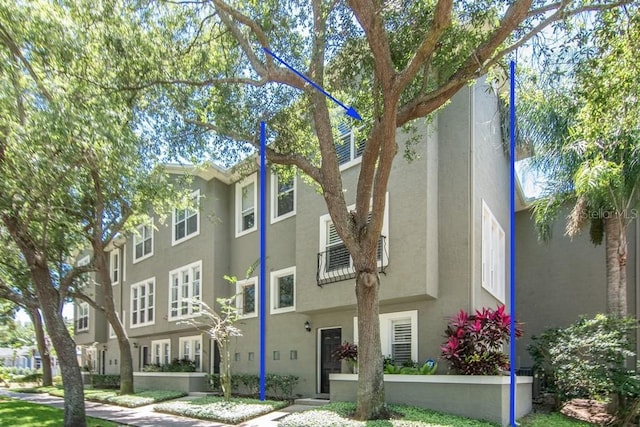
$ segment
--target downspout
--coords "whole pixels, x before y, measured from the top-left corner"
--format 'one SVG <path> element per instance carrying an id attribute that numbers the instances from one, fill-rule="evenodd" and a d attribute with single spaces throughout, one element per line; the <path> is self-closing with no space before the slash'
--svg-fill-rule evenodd
<path id="1" fill-rule="evenodd" d="M 476 85 L 469 86 L 469 188 L 469 211 L 468 224 L 469 246 L 469 271 L 470 275 L 469 298 L 469 303 L 468 312 L 473 313 L 475 309 L 476 278 L 474 270 L 476 258 L 475 253 L 475 231 L 473 226 L 475 216 L 474 171 L 474 146 L 475 142 L 474 131 L 474 120 L 475 98 L 474 93 Z"/>

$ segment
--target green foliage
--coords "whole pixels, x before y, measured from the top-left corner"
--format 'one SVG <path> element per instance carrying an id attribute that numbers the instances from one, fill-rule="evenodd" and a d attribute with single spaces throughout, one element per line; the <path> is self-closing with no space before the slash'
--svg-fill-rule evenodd
<path id="1" fill-rule="evenodd" d="M 592 319 L 583 318 L 566 328 L 548 330 L 537 336 L 532 337 L 532 342 L 528 349 L 534 360 L 534 369 L 544 373 L 547 380 L 562 401 L 577 397 L 584 397 L 605 399 L 614 394 L 620 393 L 637 398 L 639 383 L 634 374 L 630 374 L 625 367 L 626 358 L 633 357 L 634 345 L 630 337 L 636 328 L 636 321 L 632 318 L 620 318 L 601 314 Z"/>
<path id="2" fill-rule="evenodd" d="M 294 390 L 299 381 L 299 377 L 295 375 L 282 374 L 267 374 L 266 377 L 265 391 L 268 396 L 280 400 L 291 400 L 294 396 Z M 231 374 L 231 390 L 237 394 L 257 397 L 260 385 L 260 378 L 258 374 L 244 373 Z M 209 385 L 212 390 L 221 390 L 221 374 L 209 374 Z"/>
<path id="3" fill-rule="evenodd" d="M 291 400 L 294 396 L 294 390 L 299 381 L 299 377 L 295 375 L 289 375 L 267 374 L 265 379 L 266 383 L 266 389 L 269 390 L 269 395 L 275 399 L 284 400 Z"/>
<path id="4" fill-rule="evenodd" d="M 110 375 L 92 374 L 92 386 L 95 388 L 119 388 L 120 384 L 120 375 Z"/>
<path id="5" fill-rule="evenodd" d="M 187 358 L 179 359 L 175 358 L 168 364 L 150 364 L 143 367 L 143 372 L 196 372 L 196 367 L 195 362 Z"/>
<path id="6" fill-rule="evenodd" d="M 356 407 L 355 403 L 347 402 L 335 402 L 315 409 L 289 415 L 279 422 L 278 427 L 297 427 L 301 426 L 314 427 L 373 427 L 406 426 L 455 427 L 495 427 L 494 423 L 476 420 L 438 412 L 427 409 L 402 405 L 388 405 L 388 409 L 394 414 L 394 420 L 356 421 L 350 418 L 355 412 Z"/>

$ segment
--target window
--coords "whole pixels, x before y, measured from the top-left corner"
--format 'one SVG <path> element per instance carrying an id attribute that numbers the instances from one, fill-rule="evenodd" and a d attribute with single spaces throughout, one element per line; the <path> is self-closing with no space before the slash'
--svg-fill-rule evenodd
<path id="1" fill-rule="evenodd" d="M 78 260 L 76 264 L 78 267 L 85 266 L 89 265 L 90 263 L 91 258 L 90 255 L 86 255 L 79 259 Z"/>
<path id="2" fill-rule="evenodd" d="M 238 237 L 256 230 L 257 228 L 256 214 L 257 198 L 257 193 L 256 189 L 257 185 L 257 175 L 255 174 L 241 182 L 236 183 L 235 190 L 236 225 L 236 237 Z"/>
<path id="3" fill-rule="evenodd" d="M 201 371 L 202 342 L 202 338 L 199 334 L 198 336 L 183 337 L 179 338 L 179 346 L 180 350 L 179 353 L 180 359 L 186 359 L 190 360 L 194 362 L 196 366 L 196 371 Z"/>
<path id="4" fill-rule="evenodd" d="M 336 141 L 335 147 L 339 165 L 340 165 L 340 170 L 344 170 L 360 162 L 365 146 L 366 140 L 361 139 L 357 141 L 357 131 L 361 128 L 350 128 L 347 124 L 343 123 L 338 126 L 339 135 Z"/>
<path id="5" fill-rule="evenodd" d="M 271 314 L 293 311 L 295 310 L 295 286 L 296 268 L 292 267 L 281 270 L 272 272 L 270 276 L 271 290 Z"/>
<path id="6" fill-rule="evenodd" d="M 199 201 L 200 193 L 198 189 L 191 194 L 193 207 L 188 207 L 184 209 L 174 209 L 173 218 L 173 225 L 172 244 L 174 245 L 193 237 L 197 236 L 199 233 Z"/>
<path id="7" fill-rule="evenodd" d="M 379 316 L 380 324 L 381 346 L 382 355 L 392 357 L 397 364 L 410 361 L 418 361 L 418 335 L 417 310 L 381 314 Z M 354 317 L 354 343 L 357 343 L 358 330 L 357 323 L 357 317 Z"/>
<path id="8" fill-rule="evenodd" d="M 150 325 L 154 323 L 154 307 L 155 297 L 154 293 L 155 287 L 155 277 L 135 284 L 131 286 L 131 327 Z"/>
<path id="9" fill-rule="evenodd" d="M 110 276 L 112 285 L 117 285 L 120 281 L 121 270 L 120 263 L 120 249 L 115 249 L 110 252 L 110 260 L 109 264 L 110 268 Z"/>
<path id="10" fill-rule="evenodd" d="M 169 319 L 173 320 L 191 316 L 199 312 L 199 306 L 198 302 L 201 298 L 201 261 L 199 261 L 172 271 L 169 274 L 170 285 L 169 296 Z"/>
<path id="11" fill-rule="evenodd" d="M 296 182 L 295 175 L 285 179 L 280 177 L 274 172 L 271 176 L 271 192 L 272 196 L 271 203 L 271 223 L 273 223 L 293 216 L 296 212 L 296 197 L 295 199 Z"/>
<path id="12" fill-rule="evenodd" d="M 136 228 L 136 232 L 133 239 L 134 241 L 133 262 L 135 263 L 145 259 L 153 255 L 153 220 L 151 225 L 141 225 Z"/>
<path id="13" fill-rule="evenodd" d="M 111 324 L 112 323 L 107 322 L 108 324 L 109 339 L 116 338 L 117 338 L 117 336 L 113 327 Z M 124 321 L 125 317 L 125 313 L 126 313 L 123 309 L 122 314 L 122 319 L 121 323 L 124 327 L 125 323 Z M 120 316 L 117 312 L 116 314 L 119 319 L 120 317 Z"/>
<path id="14" fill-rule="evenodd" d="M 160 365 L 168 365 L 171 361 L 171 356 L 170 339 L 165 339 L 161 340 L 157 340 L 151 341 L 151 359 L 153 364 Z"/>
<path id="15" fill-rule="evenodd" d="M 342 273 L 346 273 L 353 272 L 353 265 L 351 257 L 345 245 L 338 234 L 332 221 L 328 213 L 320 217 L 320 244 L 319 251 L 322 255 L 318 273 L 320 280 L 331 277 L 333 272 L 338 271 Z M 384 215 L 381 236 L 385 237 L 384 242 L 381 238 L 378 243 L 377 257 L 379 266 L 384 266 L 388 265 L 389 242 L 387 237 L 389 233 L 388 222 L 388 209 L 389 205 L 387 192 L 386 198 Z M 348 207 L 351 210 L 356 207 L 353 205 Z M 369 220 L 371 217 L 371 213 L 369 213 Z"/>
<path id="16" fill-rule="evenodd" d="M 236 307 L 238 308 L 240 316 L 245 318 L 252 317 L 257 317 L 257 308 L 256 304 L 258 300 L 258 291 L 257 286 L 258 280 L 256 276 L 252 278 L 236 282 Z"/>
<path id="17" fill-rule="evenodd" d="M 482 222 L 482 286 L 502 303 L 505 299 L 505 278 L 506 274 L 505 263 L 505 234 L 497 220 L 483 199 Z"/>
<path id="18" fill-rule="evenodd" d="M 89 330 L 89 304 L 86 302 L 81 302 L 76 305 L 76 323 L 75 330 L 76 332 L 85 331 Z"/>

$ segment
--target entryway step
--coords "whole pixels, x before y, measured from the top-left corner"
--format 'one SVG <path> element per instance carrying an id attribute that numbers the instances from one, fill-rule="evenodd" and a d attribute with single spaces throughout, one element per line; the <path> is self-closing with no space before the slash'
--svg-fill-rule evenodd
<path id="1" fill-rule="evenodd" d="M 299 399 L 295 399 L 294 402 L 295 405 L 318 406 L 321 406 L 330 403 L 330 399 L 308 398 L 301 398 Z"/>

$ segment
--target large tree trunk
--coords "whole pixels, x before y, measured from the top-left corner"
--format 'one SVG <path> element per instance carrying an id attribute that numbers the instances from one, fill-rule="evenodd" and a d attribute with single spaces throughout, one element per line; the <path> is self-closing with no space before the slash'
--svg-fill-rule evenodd
<path id="1" fill-rule="evenodd" d="M 42 386 L 52 386 L 52 380 L 51 359 L 46 341 L 41 315 L 38 309 L 30 307 L 28 311 L 30 317 L 33 324 L 34 328 L 38 351 L 41 357 L 42 375 Z"/>
<path id="2" fill-rule="evenodd" d="M 611 214 L 611 216 L 604 219 L 606 246 L 606 268 L 607 290 L 607 310 L 609 314 L 620 316 L 627 316 L 627 281 L 626 277 L 627 247 L 625 219 L 621 216 Z"/>
<path id="3" fill-rule="evenodd" d="M 375 267 L 376 262 L 374 254 L 373 261 L 374 269 L 357 269 L 356 286 L 358 325 L 358 381 L 356 418 L 363 420 L 384 418 L 388 416 L 385 406 L 383 363 L 381 348 L 379 318 L 379 293 L 380 281 Z"/>
<path id="4" fill-rule="evenodd" d="M 57 354 L 62 376 L 65 402 L 64 415 L 64 427 L 86 427 L 83 383 L 80 368 L 77 361 L 75 343 L 67 329 L 60 310 L 59 296 L 56 289 L 51 281 L 50 273 L 47 268 L 32 264 L 31 268 L 38 299 L 40 303 L 47 330 Z"/>
<path id="5" fill-rule="evenodd" d="M 106 260 L 108 256 L 101 247 L 94 245 L 94 263 L 101 282 L 103 287 L 105 316 L 112 327 L 117 338 L 120 352 L 120 394 L 134 394 L 133 361 L 129 339 L 125 330 L 116 311 L 109 271 Z"/>

